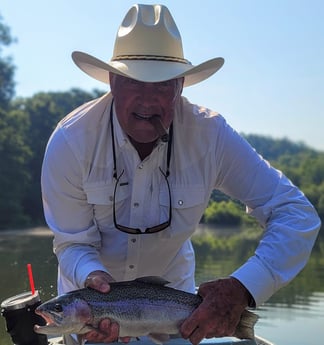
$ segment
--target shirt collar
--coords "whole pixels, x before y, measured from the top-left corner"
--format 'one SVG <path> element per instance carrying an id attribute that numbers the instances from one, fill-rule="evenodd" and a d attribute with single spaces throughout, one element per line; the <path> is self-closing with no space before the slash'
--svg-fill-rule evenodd
<path id="1" fill-rule="evenodd" d="M 115 109 L 115 105 L 113 103 L 113 110 L 112 108 L 113 114 L 114 131 L 116 140 L 119 147 L 123 147 L 125 145 L 129 143 L 129 141 L 128 137 L 121 127 L 118 120 Z"/>

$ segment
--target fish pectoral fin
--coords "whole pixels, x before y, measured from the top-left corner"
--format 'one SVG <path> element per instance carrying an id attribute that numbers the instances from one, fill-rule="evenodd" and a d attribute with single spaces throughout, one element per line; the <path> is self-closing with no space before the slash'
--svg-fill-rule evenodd
<path id="1" fill-rule="evenodd" d="M 86 325 L 82 328 L 82 332 L 83 334 L 91 331 L 97 331 L 95 332 L 99 333 L 103 335 L 106 335 L 106 333 L 102 331 L 98 328 L 97 328 L 90 324 L 84 324 Z"/>
<path id="2" fill-rule="evenodd" d="M 100 329 L 95 327 L 90 324 L 85 324 L 85 325 L 82 329 L 82 333 L 80 334 L 76 334 L 78 343 L 80 345 L 85 345 L 86 341 L 88 341 L 84 338 L 84 334 L 91 331 L 95 331 L 103 335 L 107 335 L 105 333 L 100 330 Z"/>
<path id="3" fill-rule="evenodd" d="M 147 335 L 153 342 L 160 345 L 166 342 L 170 339 L 170 336 L 167 334 L 151 333 Z"/>
<path id="4" fill-rule="evenodd" d="M 165 285 L 170 284 L 170 282 L 161 277 L 157 276 L 143 276 L 145 277 L 136 278 L 135 281 L 144 283 L 149 284 L 164 286 Z"/>

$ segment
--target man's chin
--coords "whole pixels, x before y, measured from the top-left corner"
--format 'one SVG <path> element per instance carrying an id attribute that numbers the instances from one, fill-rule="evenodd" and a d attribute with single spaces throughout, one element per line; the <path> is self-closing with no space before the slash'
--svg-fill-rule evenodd
<path id="1" fill-rule="evenodd" d="M 137 131 L 134 133 L 128 134 L 129 137 L 131 141 L 139 144 L 150 144 L 154 143 L 159 139 L 158 135 L 154 130 L 154 134 L 152 131 Z"/>

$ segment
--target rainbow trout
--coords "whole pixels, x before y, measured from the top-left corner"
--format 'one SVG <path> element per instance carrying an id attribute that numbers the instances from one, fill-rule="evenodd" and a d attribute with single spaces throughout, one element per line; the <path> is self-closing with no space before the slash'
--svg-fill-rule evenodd
<path id="1" fill-rule="evenodd" d="M 108 318 L 119 324 L 119 337 L 129 336 L 133 337 L 148 336 L 157 344 L 161 344 L 167 341 L 170 335 L 179 334 L 179 328 L 181 324 L 193 311 L 202 302 L 202 298 L 198 295 L 178 290 L 164 286 L 170 283 L 159 277 L 143 277 L 132 281 L 110 283 L 111 289 L 109 293 L 102 293 L 90 288 L 75 290 L 54 298 L 38 306 L 35 312 L 46 320 L 47 324 L 43 326 L 35 325 L 35 332 L 45 334 L 83 334 L 98 328 L 99 323 L 103 318 Z M 254 325 L 257 320 L 257 315 L 248 311 L 244 311 L 234 336 L 243 339 L 254 339 Z"/>

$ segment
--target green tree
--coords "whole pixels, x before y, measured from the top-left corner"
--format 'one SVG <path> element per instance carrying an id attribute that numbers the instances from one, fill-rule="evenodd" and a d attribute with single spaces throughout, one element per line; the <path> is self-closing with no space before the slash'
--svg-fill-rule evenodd
<path id="1" fill-rule="evenodd" d="M 310 200 L 315 207 L 319 214 L 320 218 L 324 221 L 324 153 L 312 149 L 301 143 L 295 143 L 285 139 L 274 139 L 257 135 L 247 135 L 246 138 L 257 151 L 275 167 L 279 169 L 291 179 L 294 184 L 301 188 L 301 189 Z M 204 214 L 202 221 L 207 223 L 224 224 L 239 225 L 245 228 L 257 228 L 257 223 L 253 218 L 245 214 L 244 210 L 238 201 L 232 200 L 217 191 L 213 191 L 209 205 Z M 324 237 L 324 231 L 321 231 L 319 236 Z M 236 203 L 236 208 L 232 206 Z"/>
<path id="2" fill-rule="evenodd" d="M 14 95 L 14 90 L 15 86 L 14 77 L 15 66 L 13 65 L 11 57 L 4 57 L 2 53 L 3 53 L 3 47 L 8 46 L 15 41 L 11 35 L 9 27 L 3 23 L 3 20 L 0 14 L 0 108 L 4 109 L 8 107 L 10 101 Z"/>
<path id="3" fill-rule="evenodd" d="M 43 157 L 48 139 L 59 121 L 72 110 L 91 99 L 95 98 L 102 94 L 100 91 L 95 90 L 91 93 L 83 91 L 79 89 L 73 89 L 67 92 L 51 92 L 47 93 L 41 92 L 36 94 L 30 98 L 20 98 L 11 103 L 14 109 L 21 109 L 30 122 L 27 130 L 26 128 L 25 143 L 30 149 L 32 153 L 27 165 L 27 169 L 31 177 L 23 202 L 25 213 L 32 219 L 34 224 L 40 224 L 44 223 L 41 196 L 40 182 L 41 168 Z"/>
<path id="4" fill-rule="evenodd" d="M 28 171 L 26 166 L 31 154 L 29 147 L 25 143 L 24 131 L 28 124 L 28 120 L 21 111 L 16 111 L 6 112 L 0 109 L 0 157 L 1 161 L 0 170 L 0 229 L 5 229 L 9 227 L 15 227 L 24 226 L 29 223 L 30 219 L 25 213 L 23 208 L 22 201 L 25 196 L 30 178 Z"/>
<path id="5" fill-rule="evenodd" d="M 234 226 L 241 225 L 242 214 L 242 210 L 240 206 L 236 203 L 230 200 L 228 201 L 222 201 L 218 202 L 212 201 L 209 205 L 205 211 L 204 215 L 204 219 L 206 223 L 210 224 L 229 225 Z"/>
<path id="6" fill-rule="evenodd" d="M 0 169 L 0 228 L 5 228 L 11 226 L 17 226 L 28 223 L 28 217 L 24 213 L 22 202 L 29 179 L 29 175 L 25 167 L 31 152 L 25 143 L 24 132 L 27 126 L 28 120 L 21 111 L 11 111 L 10 106 L 10 102 L 14 95 L 14 72 L 15 68 L 10 57 L 3 56 L 3 47 L 15 42 L 10 33 L 9 27 L 3 23 L 1 15 L 0 18 L 0 162 L 1 160 Z"/>

